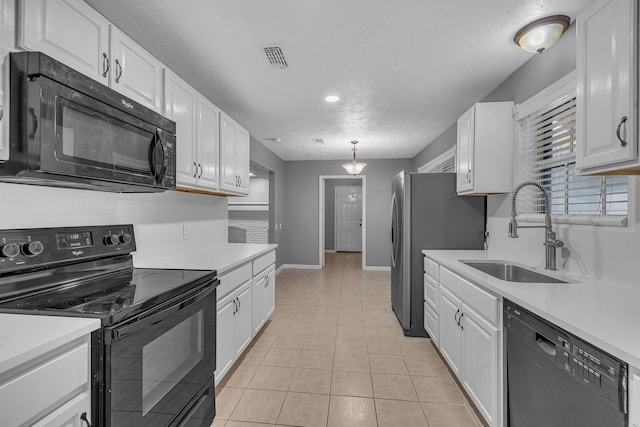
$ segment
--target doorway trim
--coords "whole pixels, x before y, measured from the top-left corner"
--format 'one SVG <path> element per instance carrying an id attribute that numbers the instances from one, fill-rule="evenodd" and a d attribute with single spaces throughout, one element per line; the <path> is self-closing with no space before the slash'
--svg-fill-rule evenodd
<path id="1" fill-rule="evenodd" d="M 325 262 L 325 188 L 327 179 L 356 179 L 362 181 L 362 269 L 366 271 L 366 227 L 367 223 L 366 218 L 366 201 L 367 197 L 366 186 L 366 175 L 359 175 L 355 176 L 349 175 L 319 175 L 319 232 L 318 263 L 321 269 L 324 268 Z"/>

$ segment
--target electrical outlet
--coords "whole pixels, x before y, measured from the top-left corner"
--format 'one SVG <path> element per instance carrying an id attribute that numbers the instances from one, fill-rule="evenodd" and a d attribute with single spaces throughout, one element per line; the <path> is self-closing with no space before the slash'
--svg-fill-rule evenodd
<path id="1" fill-rule="evenodd" d="M 190 231 L 189 226 L 185 224 L 184 226 L 183 224 L 183 240 L 189 240 L 190 236 Z"/>

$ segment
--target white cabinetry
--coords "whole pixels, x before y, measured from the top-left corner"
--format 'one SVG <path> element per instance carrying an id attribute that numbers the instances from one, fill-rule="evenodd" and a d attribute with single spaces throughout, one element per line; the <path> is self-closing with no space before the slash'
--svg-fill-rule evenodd
<path id="1" fill-rule="evenodd" d="M 83 1 L 79 0 L 19 0 L 20 7 L 17 46 L 23 49 L 42 52 L 86 75 L 118 91 L 124 95 L 156 111 L 161 109 L 161 77 L 162 64 L 145 50 L 115 27 L 105 18 Z M 111 43 L 108 37 L 111 30 Z"/>
<path id="2" fill-rule="evenodd" d="M 501 399 L 502 393 L 501 378 L 499 373 L 501 364 L 500 351 L 501 324 L 500 319 L 500 299 L 444 268 L 440 268 L 440 290 L 439 309 L 440 341 L 439 348 L 442 355 L 458 378 L 480 412 L 490 426 L 501 426 L 502 420 Z"/>
<path id="3" fill-rule="evenodd" d="M 439 265 L 428 258 L 424 258 L 424 326 L 426 331 L 429 335 L 434 343 L 439 347 L 439 291 Z"/>
<path id="4" fill-rule="evenodd" d="M 462 194 L 478 194 L 509 193 L 513 188 L 513 102 L 493 102 L 489 103 L 476 103 L 459 118 L 457 124 L 456 166 L 457 180 L 457 193 Z"/>
<path id="5" fill-rule="evenodd" d="M 163 65 L 147 51 L 115 27 L 111 26 L 110 32 L 112 53 L 111 57 L 110 86 L 124 95 L 156 111 L 162 111 L 162 75 Z"/>
<path id="6" fill-rule="evenodd" d="M 2 416 L 2 425 L 14 426 L 32 425 L 42 427 L 81 426 L 81 416 L 91 420 L 90 377 L 90 339 L 87 335 L 34 358 L 11 370 L 0 374 L 0 412 Z"/>
<path id="7" fill-rule="evenodd" d="M 9 40 L 13 40 L 13 25 L 6 25 L 14 20 L 6 18 L 13 12 L 6 10 L 7 6 L 16 4 L 14 2 L 10 2 L 5 5 L 5 0 L 0 0 L 0 19 L 3 24 L 0 28 L 0 160 L 6 160 L 10 157 L 9 142 L 9 106 L 8 101 L 9 81 L 8 74 L 5 80 L 5 71 L 9 71 L 8 62 L 8 47 L 12 44 Z"/>
<path id="8" fill-rule="evenodd" d="M 253 336 L 252 309 L 252 270 L 251 263 L 248 263 L 220 277 L 220 284 L 217 289 L 217 323 L 215 381 L 217 385 L 250 342 Z"/>
<path id="9" fill-rule="evenodd" d="M 221 190 L 237 194 L 248 194 L 250 177 L 249 178 L 250 140 L 249 133 L 236 122 L 224 113 L 221 113 L 220 124 L 220 182 Z"/>
<path id="10" fill-rule="evenodd" d="M 28 50 L 40 51 L 62 62 L 80 72 L 107 85 L 109 80 L 110 63 L 109 32 L 109 21 L 83 1 L 75 0 L 19 0 L 18 47 Z"/>
<path id="11" fill-rule="evenodd" d="M 176 134 L 177 144 L 176 167 L 177 183 L 179 187 L 194 188 L 213 191 L 218 191 L 218 163 L 219 122 L 220 110 L 182 79 L 170 70 L 164 69 L 164 96 L 165 104 L 164 113 L 167 117 L 176 122 Z"/>
<path id="12" fill-rule="evenodd" d="M 253 272 L 254 276 L 253 281 L 254 285 L 253 300 L 253 324 L 254 334 L 257 334 L 273 313 L 275 306 L 275 251 L 271 251 L 253 261 Z"/>
<path id="13" fill-rule="evenodd" d="M 581 174 L 640 174 L 640 159 L 638 155 L 638 111 L 637 107 L 638 57 L 638 8 L 636 0 L 598 0 L 590 3 L 577 17 L 577 131 L 576 166 Z"/>
<path id="14" fill-rule="evenodd" d="M 630 367 L 629 382 L 629 423 L 630 427 L 640 427 L 640 369 Z"/>

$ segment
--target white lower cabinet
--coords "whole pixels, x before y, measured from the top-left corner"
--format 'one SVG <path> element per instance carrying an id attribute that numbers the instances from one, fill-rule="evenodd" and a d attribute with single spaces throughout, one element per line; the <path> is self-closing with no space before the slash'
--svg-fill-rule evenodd
<path id="1" fill-rule="evenodd" d="M 253 337 L 252 318 L 252 287 L 251 278 L 229 294 L 218 301 L 217 306 L 216 333 L 216 365 L 215 378 L 216 384 L 223 378 L 241 353 L 245 350 Z"/>
<path id="2" fill-rule="evenodd" d="M 640 369 L 635 368 L 631 366 L 629 377 L 629 397 L 628 395 L 629 403 L 629 423 L 630 427 L 640 427 Z"/>
<path id="3" fill-rule="evenodd" d="M 271 267 L 255 276 L 254 279 L 253 322 L 254 334 L 257 334 L 269 318 L 273 313 L 275 306 L 275 266 L 271 266 Z"/>
<path id="4" fill-rule="evenodd" d="M 502 391 L 500 370 L 501 364 L 501 319 L 494 314 L 500 311 L 500 299 L 445 268 L 441 268 L 439 290 L 439 350 L 449 366 L 455 374 L 489 426 L 497 427 L 502 425 Z"/>
<path id="5" fill-rule="evenodd" d="M 85 426 L 91 421 L 90 368 L 90 339 L 87 335 L 34 358 L 8 372 L 0 373 L 0 425 L 6 426 L 71 427 Z M 81 419 L 86 417 L 87 423 Z"/>

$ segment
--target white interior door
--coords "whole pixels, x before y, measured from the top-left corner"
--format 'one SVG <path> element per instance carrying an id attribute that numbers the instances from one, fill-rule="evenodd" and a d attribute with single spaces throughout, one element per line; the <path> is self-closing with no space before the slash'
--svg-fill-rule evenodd
<path id="1" fill-rule="evenodd" d="M 358 186 L 351 187 L 341 186 L 335 187 L 335 211 L 336 251 L 362 252 L 362 187 Z"/>

